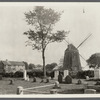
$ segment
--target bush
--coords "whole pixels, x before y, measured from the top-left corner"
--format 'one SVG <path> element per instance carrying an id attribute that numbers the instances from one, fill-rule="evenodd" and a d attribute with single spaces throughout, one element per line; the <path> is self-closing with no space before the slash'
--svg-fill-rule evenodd
<path id="1" fill-rule="evenodd" d="M 69 74 L 72 78 L 77 78 L 77 73 L 79 72 L 75 71 L 70 71 Z"/>
<path id="2" fill-rule="evenodd" d="M 34 72 L 30 71 L 31 72 L 27 72 L 27 75 L 30 77 L 28 78 L 35 77 L 36 76 Z"/>
<path id="3" fill-rule="evenodd" d="M 30 77 L 37 77 L 41 78 L 43 75 L 43 71 L 40 69 L 33 69 L 35 70 L 31 70 L 27 71 L 27 73 L 29 76 Z"/>
<path id="4" fill-rule="evenodd" d="M 86 73 L 83 71 L 79 71 L 77 74 L 77 78 L 80 79 L 85 79 Z"/>
<path id="5" fill-rule="evenodd" d="M 88 71 L 79 71 L 77 74 L 77 78 L 85 79 L 87 77 L 85 76 L 94 77 L 94 71 L 90 70 L 86 70 Z"/>
<path id="6" fill-rule="evenodd" d="M 67 84 L 71 84 L 72 83 L 72 79 L 70 75 L 67 75 L 65 78 L 65 83 Z"/>
<path id="7" fill-rule="evenodd" d="M 3 73 L 2 76 L 5 77 L 11 77 L 9 78 L 14 77 L 14 73 L 12 72 L 10 73 Z"/>
<path id="8" fill-rule="evenodd" d="M 50 73 L 51 79 L 55 78 L 54 77 L 54 71 Z"/>
<path id="9" fill-rule="evenodd" d="M 54 76 L 54 71 L 50 72 L 46 72 L 47 77 L 51 77 L 53 80 Z"/>
<path id="10" fill-rule="evenodd" d="M 94 71 L 90 70 L 88 70 L 88 76 L 90 77 L 94 77 Z"/>
<path id="11" fill-rule="evenodd" d="M 19 71 L 17 71 L 16 73 L 15 71 L 14 77 L 20 78 L 18 77 L 23 77 L 23 72 Z"/>
<path id="12" fill-rule="evenodd" d="M 2 75 L 0 75 L 0 80 L 2 80 Z"/>

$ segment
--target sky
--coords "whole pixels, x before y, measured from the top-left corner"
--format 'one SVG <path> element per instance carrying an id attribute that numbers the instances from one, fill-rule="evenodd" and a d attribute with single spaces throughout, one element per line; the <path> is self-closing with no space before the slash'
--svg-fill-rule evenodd
<path id="1" fill-rule="evenodd" d="M 27 61 L 28 63 L 41 64 L 42 64 L 42 61 L 41 52 L 34 50 L 33 51 L 31 47 L 26 47 L 25 45 L 25 41 L 27 41 L 27 36 L 24 36 L 23 33 L 28 30 L 32 26 L 27 25 L 26 20 L 25 22 L 25 17 L 24 13 L 30 11 L 28 10 L 33 10 L 35 6 L 44 6 L 47 8 L 51 8 L 59 12 L 64 11 L 59 22 L 55 24 L 54 29 L 55 30 L 61 30 L 70 31 L 67 38 L 65 39 L 70 42 L 68 43 L 72 43 L 77 47 L 91 32 L 92 34 L 92 36 L 78 49 L 80 54 L 87 60 L 92 54 L 100 52 L 100 3 L 69 3 L 65 2 L 67 3 L 0 3 L 0 48 L 0 60 L 7 60 L 5 59 L 16 61 Z M 46 58 L 46 64 L 55 62 L 59 64 L 59 60 L 64 57 L 64 53 L 66 49 L 68 44 L 64 41 L 60 43 L 54 43 L 50 44 L 47 46 L 45 54 Z M 86 66 L 86 62 L 81 59 L 81 63 L 84 68 Z M 84 14 L 83 12 L 83 8 L 85 12 Z"/>

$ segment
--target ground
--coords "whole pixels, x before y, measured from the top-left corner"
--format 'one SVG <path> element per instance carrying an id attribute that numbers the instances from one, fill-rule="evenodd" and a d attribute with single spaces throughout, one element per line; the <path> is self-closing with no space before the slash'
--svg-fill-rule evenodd
<path id="1" fill-rule="evenodd" d="M 46 85 L 51 84 L 52 84 L 57 80 L 50 80 L 50 82 L 48 83 L 40 83 L 41 81 L 41 79 L 37 78 L 37 82 L 33 83 L 31 78 L 30 81 L 26 81 L 20 78 L 16 79 L 12 79 L 14 80 L 14 84 L 12 85 L 8 84 L 10 83 L 9 79 L 10 80 L 9 78 L 3 78 L 3 80 L 0 80 L 0 94 L 16 94 L 17 90 L 17 87 L 20 86 L 22 86 L 25 90 L 25 88 L 29 88 L 33 87 Z M 60 84 L 61 89 L 57 89 L 60 90 L 57 92 L 62 93 L 66 93 L 64 94 L 69 93 L 73 94 L 71 93 L 75 94 L 74 93 L 76 94 L 77 92 L 78 94 L 83 93 L 84 85 L 83 84 L 79 85 L 75 84 L 77 83 L 77 79 L 73 79 L 73 84 Z M 35 91 L 39 91 L 39 93 L 43 93 L 42 92 L 46 94 L 50 93 L 50 89 L 51 89 L 54 87 L 52 86 L 43 88 L 33 90 Z M 88 81 L 88 84 L 93 84 L 96 82 L 90 81 Z M 30 92 L 24 92 L 24 94 L 28 94 Z M 87 82 L 84 80 L 82 80 L 82 83 Z"/>

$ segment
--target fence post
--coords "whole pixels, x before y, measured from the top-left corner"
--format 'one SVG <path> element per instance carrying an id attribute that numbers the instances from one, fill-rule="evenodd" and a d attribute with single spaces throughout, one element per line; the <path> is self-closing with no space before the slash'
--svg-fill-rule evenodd
<path id="1" fill-rule="evenodd" d="M 17 88 L 17 93 L 18 95 L 22 95 L 23 93 L 23 87 L 19 86 Z"/>

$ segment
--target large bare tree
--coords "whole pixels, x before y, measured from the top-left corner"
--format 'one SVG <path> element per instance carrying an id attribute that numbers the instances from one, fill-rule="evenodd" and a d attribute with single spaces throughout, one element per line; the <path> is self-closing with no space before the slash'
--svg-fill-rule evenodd
<path id="1" fill-rule="evenodd" d="M 60 42 L 64 40 L 66 36 L 66 33 L 68 33 L 63 30 L 55 32 L 53 32 L 54 25 L 59 21 L 62 13 L 57 12 L 50 8 L 46 8 L 42 6 L 36 6 L 33 10 L 25 13 L 26 22 L 30 25 L 34 26 L 33 27 L 33 29 L 30 29 L 26 32 L 24 32 L 24 35 L 27 35 L 28 37 L 27 45 L 32 46 L 33 50 L 35 49 L 40 50 L 41 50 L 42 54 L 43 64 L 44 77 L 46 77 L 45 59 L 45 50 L 48 44 L 54 42 Z"/>

